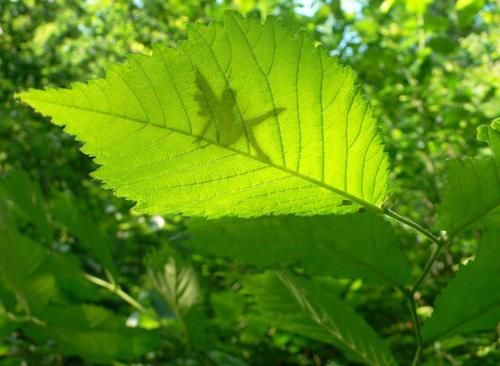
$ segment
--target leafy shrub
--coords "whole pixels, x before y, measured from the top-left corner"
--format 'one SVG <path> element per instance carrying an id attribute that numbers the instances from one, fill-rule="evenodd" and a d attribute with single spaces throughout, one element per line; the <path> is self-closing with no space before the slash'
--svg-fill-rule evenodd
<path id="1" fill-rule="evenodd" d="M 355 87 L 352 70 L 342 67 L 302 33 L 293 36 L 271 17 L 263 24 L 228 11 L 223 22 L 189 27 L 189 38 L 176 49 L 156 47 L 152 56 L 131 56 L 127 63 L 110 68 L 106 77 L 67 89 L 31 90 L 18 97 L 84 143 L 82 150 L 101 166 L 93 175 L 120 196 L 137 202 L 135 212 L 151 214 L 180 214 L 195 216 L 186 229 L 194 253 L 229 258 L 252 269 L 243 280 L 243 291 L 253 299 L 259 322 L 334 345 L 345 353 L 346 359 L 370 365 L 397 364 L 388 345 L 343 298 L 338 279 L 362 279 L 371 286 L 395 287 L 408 302 L 417 341 L 413 364 L 418 364 L 424 343 L 455 334 L 493 329 L 500 319 L 498 247 L 500 216 L 500 183 L 499 179 L 500 121 L 480 127 L 477 139 L 488 144 L 492 152 L 488 157 L 450 160 L 447 183 L 442 189 L 437 234 L 388 208 L 389 174 L 388 161 L 372 111 Z M 98 301 L 100 295 L 88 281 L 113 292 L 142 313 L 161 322 L 162 312 L 172 311 L 179 322 L 186 347 L 203 349 L 202 330 L 192 331 L 204 316 L 198 305 L 199 283 L 191 265 L 171 252 L 150 254 L 149 261 L 151 284 L 168 308 L 155 307 L 156 313 L 151 313 L 116 284 L 117 271 L 103 237 L 67 197 L 58 194 L 48 208 L 38 189 L 20 172 L 4 182 L 0 228 L 4 239 L 1 272 L 7 322 L 22 322 L 25 333 L 36 339 L 54 339 L 65 354 L 78 355 L 95 362 L 109 362 L 115 359 L 131 360 L 159 347 L 157 330 L 130 329 L 104 309 L 91 305 L 77 305 L 75 300 Z M 436 311 L 421 329 L 415 297 L 437 258 L 464 230 L 479 229 L 482 235 L 476 260 L 464 266 L 436 300 Z M 75 263 L 39 246 L 16 228 L 27 222 L 48 242 L 52 234 L 52 219 L 75 235 L 105 268 L 108 281 L 82 272 Z M 391 224 L 427 238 L 431 248 L 428 262 L 415 280 Z M 15 297 L 27 316 L 23 319 L 15 315 Z M 221 363 L 218 353 L 209 353 L 210 362 Z M 69 273 L 63 277 L 57 275 L 58 270 Z"/>

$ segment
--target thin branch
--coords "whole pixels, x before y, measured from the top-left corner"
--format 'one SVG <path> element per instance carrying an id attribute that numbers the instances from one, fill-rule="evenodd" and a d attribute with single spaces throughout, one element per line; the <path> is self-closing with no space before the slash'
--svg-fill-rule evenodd
<path id="1" fill-rule="evenodd" d="M 123 300 L 133 307 L 137 310 L 145 314 L 147 311 L 142 305 L 121 289 L 119 285 L 115 283 L 111 283 L 106 281 L 102 279 L 86 273 L 84 276 L 87 280 L 97 285 L 106 289 L 120 297 Z"/>
<path id="2" fill-rule="evenodd" d="M 418 318 L 414 296 L 414 293 L 408 292 L 406 297 L 407 297 L 408 302 L 414 326 L 415 332 L 416 342 L 417 344 L 415 353 L 412 362 L 412 366 L 417 366 L 421 356 L 423 342 L 421 333 L 420 322 Z"/>
<path id="3" fill-rule="evenodd" d="M 413 287 L 412 286 L 411 293 L 413 294 L 416 292 L 421 284 L 425 279 L 432 268 L 433 265 L 439 255 L 440 254 L 443 247 L 442 245 L 434 245 L 432 251 L 422 272 L 420 276 L 417 280 Z"/>

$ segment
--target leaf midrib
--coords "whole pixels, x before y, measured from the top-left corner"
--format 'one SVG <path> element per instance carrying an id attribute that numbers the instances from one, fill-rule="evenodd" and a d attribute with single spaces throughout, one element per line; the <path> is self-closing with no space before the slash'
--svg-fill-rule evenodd
<path id="1" fill-rule="evenodd" d="M 382 355 L 383 360 L 381 361 L 379 357 L 380 355 L 372 352 L 372 357 L 368 354 L 366 350 L 362 347 L 351 337 L 346 337 L 346 332 L 341 332 L 343 331 L 333 329 L 320 319 L 318 322 L 310 316 L 305 308 L 300 303 L 295 294 L 291 292 L 289 288 L 285 282 L 289 281 L 296 288 L 303 289 L 287 276 L 284 272 L 276 271 L 276 276 L 288 291 L 290 291 L 292 296 L 308 318 L 325 331 L 332 336 L 340 343 L 344 344 L 349 349 L 356 354 L 360 356 L 365 360 L 369 362 L 375 361 L 380 362 L 385 362 L 385 355 Z M 339 329 L 338 324 L 325 309 L 324 307 L 315 302 L 314 302 L 316 306 L 320 308 L 323 313 L 327 315 L 327 319 Z M 312 306 L 311 300 L 307 298 L 308 293 L 303 293 L 304 300 L 308 302 L 309 306 Z M 385 363 L 377 363 L 377 365 L 382 365 Z M 374 355 L 375 360 L 371 359 Z M 350 335 L 348 331 L 347 335 Z M 386 363 L 389 365 L 392 363 Z"/>
<path id="2" fill-rule="evenodd" d="M 171 127 L 151 124 L 149 120 L 145 120 L 115 113 L 62 103 L 45 100 L 31 97 L 22 98 L 24 93 L 20 93 L 20 97 L 26 101 L 32 100 L 31 101 L 43 103 L 100 114 L 109 116 L 147 125 L 154 127 L 171 131 L 187 136 L 196 138 L 200 140 L 227 150 L 259 162 L 286 173 L 309 182 L 315 185 L 328 190 L 334 193 L 342 196 L 378 214 L 384 214 L 384 210 L 380 207 L 342 190 L 328 184 L 285 167 L 281 166 L 269 161 L 261 159 L 248 153 L 233 148 L 229 146 L 219 144 L 209 140 L 202 136 L 197 135 Z"/>
<path id="3" fill-rule="evenodd" d="M 358 257 L 356 257 L 341 249 L 340 250 L 336 246 L 333 250 L 338 252 L 342 256 L 348 258 L 354 262 L 359 264 L 364 267 L 369 271 L 385 280 L 389 283 L 397 288 L 401 289 L 403 286 L 402 284 L 385 274 L 379 269 Z"/>
<path id="4" fill-rule="evenodd" d="M 478 213 L 468 220 L 464 222 L 457 227 L 449 234 L 449 238 L 453 237 L 465 229 L 476 221 L 479 220 L 485 216 L 487 216 L 490 212 L 494 210 L 499 206 L 500 206 L 500 198 L 493 202 L 493 203 L 490 207 L 489 205 L 483 210 L 482 210 Z"/>
<path id="5" fill-rule="evenodd" d="M 496 307 L 500 306 L 500 300 L 499 300 L 482 307 L 475 312 L 465 317 L 460 321 L 451 326 L 435 335 L 431 339 L 438 339 L 448 334 L 461 326 L 466 324 L 474 319 L 494 310 Z"/>

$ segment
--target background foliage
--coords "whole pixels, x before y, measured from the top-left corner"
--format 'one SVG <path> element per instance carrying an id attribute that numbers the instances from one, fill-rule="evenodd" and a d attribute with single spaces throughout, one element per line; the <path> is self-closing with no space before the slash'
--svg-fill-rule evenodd
<path id="1" fill-rule="evenodd" d="M 0 174 L 4 177 L 1 192 L 16 203 L 16 210 L 1 205 L 0 229 L 2 244 L 20 246 L 24 259 L 2 257 L 2 270 L 17 262 L 16 271 L 3 270 L 24 290 L 16 297 L 5 283 L 0 283 L 0 365 L 63 365 L 82 365 L 98 363 L 267 365 L 276 364 L 318 365 L 349 364 L 349 360 L 329 345 L 267 326 L 253 307 L 252 301 L 242 290 L 242 276 L 258 272 L 258 263 L 242 264 L 197 251 L 184 234 L 189 221 L 180 217 L 137 216 L 130 212 L 130 203 L 113 197 L 88 176 L 95 168 L 89 158 L 80 153 L 74 140 L 14 99 L 14 93 L 31 87 L 66 86 L 71 82 L 104 75 L 104 66 L 123 59 L 130 52 L 149 54 L 153 43 L 173 45 L 185 36 L 187 21 L 207 23 L 229 7 L 256 17 L 278 14 L 289 29 L 304 29 L 354 70 L 383 127 L 386 148 L 391 158 L 393 207 L 428 227 L 435 225 L 439 191 L 445 180 L 445 162 L 448 157 L 482 156 L 484 145 L 476 141 L 476 127 L 489 122 L 499 113 L 498 6 L 494 1 L 462 0 L 315 1 L 311 2 L 242 0 L 238 1 L 21 1 L 0 1 Z M 318 285 L 338 292 L 345 301 L 356 308 L 387 341 L 399 360 L 410 360 L 414 349 L 413 328 L 400 296 L 390 288 L 370 288 L 361 280 L 342 280 Z M 429 364 L 497 365 L 500 355 L 497 333 L 454 337 L 430 344 L 424 351 L 424 360 Z M 477 246 L 477 235 L 471 231 L 442 254 L 418 296 L 418 314 L 424 319 L 430 315 L 432 300 L 456 271 L 460 261 L 473 255 Z M 428 250 L 423 238 L 402 232 L 404 247 L 416 276 Z M 62 307 L 49 313 L 50 333 L 37 323 L 37 312 L 41 312 L 49 301 Z M 263 273 L 249 281 L 261 288 L 260 281 L 274 282 Z M 104 354 L 99 344 L 108 345 Z"/>

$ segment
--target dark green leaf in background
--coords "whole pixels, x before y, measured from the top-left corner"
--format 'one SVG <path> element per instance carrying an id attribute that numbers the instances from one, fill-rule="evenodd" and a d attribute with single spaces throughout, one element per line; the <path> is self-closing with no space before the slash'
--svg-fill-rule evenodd
<path id="1" fill-rule="evenodd" d="M 247 290 L 253 295 L 263 318 L 270 324 L 276 327 L 332 344 L 343 350 L 349 358 L 367 365 L 397 365 L 388 347 L 365 321 L 335 295 L 335 287 L 330 279 L 317 278 L 310 281 L 304 281 L 283 272 L 266 272 L 268 273 L 247 278 L 244 283 Z"/>
<path id="2" fill-rule="evenodd" d="M 393 231 L 390 224 L 380 217 L 367 213 L 333 216 L 302 217 L 286 216 L 266 217 L 251 219 L 230 218 L 215 220 L 192 220 L 189 225 L 189 232 L 191 236 L 191 244 L 197 253 L 214 256 L 231 258 L 245 263 L 263 267 L 274 266 L 301 265 L 307 273 L 348 278 L 362 278 L 370 283 L 397 286 L 406 284 L 410 276 L 410 268 L 401 250 L 398 240 Z"/>

